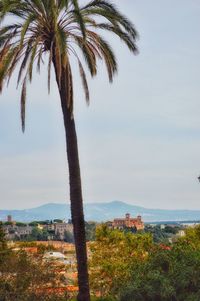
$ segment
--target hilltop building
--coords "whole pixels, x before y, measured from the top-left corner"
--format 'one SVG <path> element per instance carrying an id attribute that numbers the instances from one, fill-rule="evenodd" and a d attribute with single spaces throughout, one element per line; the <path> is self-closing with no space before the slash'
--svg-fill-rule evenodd
<path id="1" fill-rule="evenodd" d="M 136 228 L 138 230 L 143 230 L 144 228 L 144 222 L 143 222 L 141 217 L 139 214 L 136 218 L 132 218 L 128 212 L 125 216 L 125 218 L 116 218 L 112 221 L 114 222 L 108 222 L 108 226 L 113 228 L 114 229 L 119 229 L 132 228 Z"/>
<path id="2" fill-rule="evenodd" d="M 58 235 L 61 240 L 63 240 L 65 236 L 65 232 L 68 232 L 73 233 L 73 225 L 68 223 L 56 223 L 55 226 L 55 235 Z"/>
<path id="3" fill-rule="evenodd" d="M 20 226 L 15 225 L 17 224 L 10 224 L 8 225 L 3 225 L 3 228 L 5 233 L 6 239 L 11 240 L 17 239 L 21 239 L 31 234 L 33 229 L 34 228 L 28 225 Z"/>
<path id="4" fill-rule="evenodd" d="M 10 240 L 19 239 L 23 239 L 27 237 L 32 234 L 34 229 L 37 229 L 41 231 L 45 229 L 48 233 L 48 239 L 52 240 L 56 239 L 60 240 L 64 240 L 66 232 L 70 232 L 72 236 L 73 230 L 73 226 L 71 223 L 61 222 L 63 221 L 57 222 L 51 222 L 42 224 L 36 223 L 34 226 L 33 223 L 28 224 L 20 223 L 13 222 L 11 217 L 7 219 L 8 221 L 3 224 L 3 228 L 6 236 L 6 239 Z"/>
<path id="5" fill-rule="evenodd" d="M 43 225 L 43 228 L 52 233 L 57 237 L 62 240 L 64 240 L 65 234 L 67 232 L 73 233 L 73 227 L 72 223 L 61 222 L 57 222 L 55 223 L 51 223 Z"/>
<path id="6" fill-rule="evenodd" d="M 7 217 L 7 222 L 12 223 L 12 217 L 13 216 L 9 215 Z"/>

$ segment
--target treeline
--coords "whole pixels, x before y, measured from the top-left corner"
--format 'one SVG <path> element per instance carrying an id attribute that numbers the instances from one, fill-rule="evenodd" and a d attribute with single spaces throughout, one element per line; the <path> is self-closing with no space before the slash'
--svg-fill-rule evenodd
<path id="1" fill-rule="evenodd" d="M 97 229 L 96 236 L 96 240 L 91 246 L 91 250 L 92 254 L 90 264 L 90 281 L 92 290 L 108 300 L 133 301 L 200 301 L 200 225 L 193 228 L 189 228 L 185 230 L 185 236 L 178 239 L 173 244 L 155 243 L 150 233 L 134 235 L 116 230 L 109 230 L 106 226 L 102 226 Z"/>
<path id="2" fill-rule="evenodd" d="M 26 222 L 14 222 L 10 221 L 2 222 L 2 225 L 13 225 L 13 222 L 16 226 L 21 227 L 30 226 L 47 225 L 55 223 L 63 223 L 63 220 L 59 219 L 55 219 L 53 220 L 47 220 L 35 221 L 24 223 Z M 70 219 L 69 222 L 71 222 Z"/>
<path id="3" fill-rule="evenodd" d="M 172 238 L 172 241 L 174 237 L 174 240 L 176 236 L 180 230 L 184 229 L 184 227 L 178 224 L 173 226 L 167 224 L 165 225 L 157 225 L 151 226 L 153 225 L 146 224 L 143 232 L 141 233 L 151 233 L 152 235 L 153 241 L 156 243 L 168 243 Z"/>

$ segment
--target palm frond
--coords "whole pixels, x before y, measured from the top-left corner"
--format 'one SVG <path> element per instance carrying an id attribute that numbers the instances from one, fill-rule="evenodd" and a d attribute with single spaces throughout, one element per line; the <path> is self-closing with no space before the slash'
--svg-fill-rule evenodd
<path id="1" fill-rule="evenodd" d="M 24 133 L 25 129 L 25 121 L 26 105 L 26 76 L 23 82 L 21 94 L 21 120 L 22 130 Z"/>
<path id="2" fill-rule="evenodd" d="M 23 44 L 24 38 L 29 27 L 29 26 L 34 19 L 35 17 L 32 15 L 30 15 L 26 20 L 23 25 L 21 29 L 21 35 L 20 46 L 24 45 Z"/>
<path id="3" fill-rule="evenodd" d="M 56 69 L 58 81 L 59 88 L 61 83 L 62 67 L 62 63 L 60 49 L 58 45 L 56 45 L 55 48 L 55 59 L 56 67 L 57 71 Z"/>
<path id="4" fill-rule="evenodd" d="M 69 0 L 57 0 L 58 6 L 60 10 L 64 9 L 67 10 L 69 5 Z"/>
<path id="5" fill-rule="evenodd" d="M 75 41 L 81 50 L 86 62 L 92 76 L 96 75 L 97 71 L 96 64 L 96 57 L 92 48 L 82 37 L 75 35 L 73 37 Z"/>
<path id="6" fill-rule="evenodd" d="M 80 60 L 78 60 L 80 74 L 82 81 L 83 86 L 85 94 L 86 101 L 89 106 L 89 101 L 90 97 L 89 96 L 89 92 L 87 80 L 85 72 Z"/>
<path id="7" fill-rule="evenodd" d="M 113 77 L 114 75 L 117 71 L 118 67 L 116 58 L 114 52 L 111 47 L 107 42 L 108 41 L 104 40 L 99 34 L 98 38 L 99 42 L 99 47 L 105 62 L 109 79 L 110 83 L 111 82 L 113 81 Z"/>
<path id="8" fill-rule="evenodd" d="M 119 26 L 115 26 L 105 23 L 99 23 L 101 24 L 96 24 L 96 28 L 97 28 L 109 31 L 115 34 L 128 46 L 129 50 L 136 54 L 138 53 L 138 50 L 135 42 L 130 36 L 130 35 L 125 32 L 121 30 Z"/>
<path id="9" fill-rule="evenodd" d="M 120 38 L 123 43 L 135 54 L 137 53 L 137 47 L 136 43 L 138 36 L 137 32 L 132 22 L 125 17 L 117 8 L 115 4 L 108 0 L 91 0 L 88 4 L 80 6 L 78 0 L 0 0 L 0 91 L 5 80 L 8 82 L 17 68 L 18 72 L 17 85 L 22 82 L 21 101 L 21 112 L 22 130 L 24 131 L 25 125 L 26 84 L 28 80 L 31 81 L 33 76 L 34 64 L 36 63 L 37 67 L 37 71 L 40 71 L 41 64 L 46 62 L 45 55 L 48 54 L 48 61 L 47 66 L 48 72 L 48 90 L 50 93 L 51 71 L 51 64 L 53 64 L 60 93 L 62 88 L 66 90 L 66 105 L 73 115 L 74 96 L 73 89 L 73 78 L 71 66 L 71 59 L 74 55 L 77 61 L 86 101 L 89 105 L 89 91 L 85 69 L 85 66 L 93 77 L 97 74 L 97 62 L 102 59 L 105 64 L 110 82 L 112 82 L 113 78 L 117 71 L 117 61 L 114 52 L 109 43 L 103 37 L 101 33 L 105 31 L 109 32 Z M 82 63 L 80 52 L 86 63 Z"/>
<path id="10" fill-rule="evenodd" d="M 33 65 L 37 50 L 38 45 L 38 41 L 37 39 L 33 46 L 31 53 L 29 67 L 28 66 L 29 77 L 30 83 L 32 80 L 32 75 Z"/>
<path id="11" fill-rule="evenodd" d="M 78 0 L 71 0 L 72 3 L 74 7 L 74 11 L 73 11 L 76 17 L 76 22 L 79 24 L 82 35 L 85 40 L 86 36 L 86 29 L 82 14 L 81 15 L 81 11 L 79 7 Z"/>
<path id="12" fill-rule="evenodd" d="M 37 57 L 37 71 L 40 73 L 41 62 L 42 60 L 43 49 L 41 46 L 37 55 L 38 59 Z"/>
<path id="13" fill-rule="evenodd" d="M 112 22 L 116 22 L 120 24 L 132 37 L 132 38 L 137 39 L 138 35 L 137 31 L 136 31 L 135 27 L 130 20 L 128 20 L 125 16 L 121 14 L 115 5 L 108 1 L 104 0 L 95 0 L 90 2 L 86 5 L 81 8 L 81 11 L 86 13 L 89 14 L 97 14 L 97 15 L 106 17 Z"/>
<path id="14" fill-rule="evenodd" d="M 19 70 L 17 82 L 17 85 L 19 85 L 21 78 L 23 72 L 26 66 L 32 50 L 32 40 L 27 46 L 24 56 L 24 57 Z M 21 46 L 20 47 L 21 49 Z"/>
<path id="15" fill-rule="evenodd" d="M 8 74 L 9 68 L 11 64 L 13 57 L 15 49 L 10 46 L 12 45 L 7 45 L 7 48 L 4 48 L 0 54 L 0 92 L 2 92 L 3 84 L 3 83 L 6 79 Z"/>
<path id="16" fill-rule="evenodd" d="M 48 93 L 50 93 L 50 88 L 51 74 L 51 68 L 53 53 L 53 47 L 52 46 L 54 45 L 51 44 L 49 56 L 48 67 Z"/>

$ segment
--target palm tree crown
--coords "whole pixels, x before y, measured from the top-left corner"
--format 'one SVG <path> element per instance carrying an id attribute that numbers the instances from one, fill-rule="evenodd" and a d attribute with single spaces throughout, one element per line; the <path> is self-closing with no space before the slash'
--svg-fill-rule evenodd
<path id="1" fill-rule="evenodd" d="M 26 83 L 32 80 L 33 66 L 36 61 L 38 71 L 40 71 L 41 62 L 43 64 L 45 54 L 48 53 L 48 88 L 50 91 L 50 78 L 52 61 L 56 67 L 57 78 L 58 84 L 61 79 L 62 67 L 65 71 L 68 88 L 67 106 L 73 112 L 73 84 L 70 57 L 75 56 L 79 69 L 87 102 L 89 102 L 89 91 L 85 72 L 81 57 L 84 57 L 86 65 L 93 77 L 97 72 L 97 59 L 104 60 L 107 70 L 110 82 L 113 80 L 113 76 L 117 70 L 117 64 L 115 56 L 112 49 L 109 44 L 101 35 L 100 31 L 105 30 L 113 33 L 119 37 L 128 47 L 133 53 L 137 53 L 137 48 L 135 43 L 137 38 L 137 33 L 133 25 L 130 21 L 119 12 L 116 7 L 107 0 L 95 0 L 90 2 L 86 5 L 80 7 L 77 0 L 5 0 L 0 2 L 0 16 L 3 24 L 0 30 L 0 90 L 2 90 L 3 82 L 9 80 L 18 64 L 18 84 L 22 81 L 21 104 L 21 112 L 22 128 L 24 132 L 25 123 Z M 3 19 L 9 14 L 16 18 L 10 18 L 8 22 L 4 25 Z"/>

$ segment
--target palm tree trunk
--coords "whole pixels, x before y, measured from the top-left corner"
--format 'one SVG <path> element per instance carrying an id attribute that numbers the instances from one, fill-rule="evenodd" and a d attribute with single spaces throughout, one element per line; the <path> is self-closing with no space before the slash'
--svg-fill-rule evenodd
<path id="1" fill-rule="evenodd" d="M 63 114 L 65 131 L 66 139 L 67 155 L 69 170 L 70 197 L 71 205 L 71 212 L 73 227 L 76 253 L 78 273 L 78 278 L 79 292 L 77 298 L 78 301 L 90 301 L 89 285 L 87 259 L 86 239 L 85 232 L 85 224 L 83 210 L 83 204 L 80 169 L 78 150 L 77 137 L 76 133 L 75 122 L 70 110 L 67 105 L 67 97 L 68 93 L 67 89 L 68 85 L 66 76 L 66 72 L 63 67 L 62 71 L 60 84 L 58 81 L 58 78 L 56 70 L 56 64 L 54 59 L 53 61 L 55 69 L 57 82 L 59 90 L 61 101 L 61 105 Z"/>

